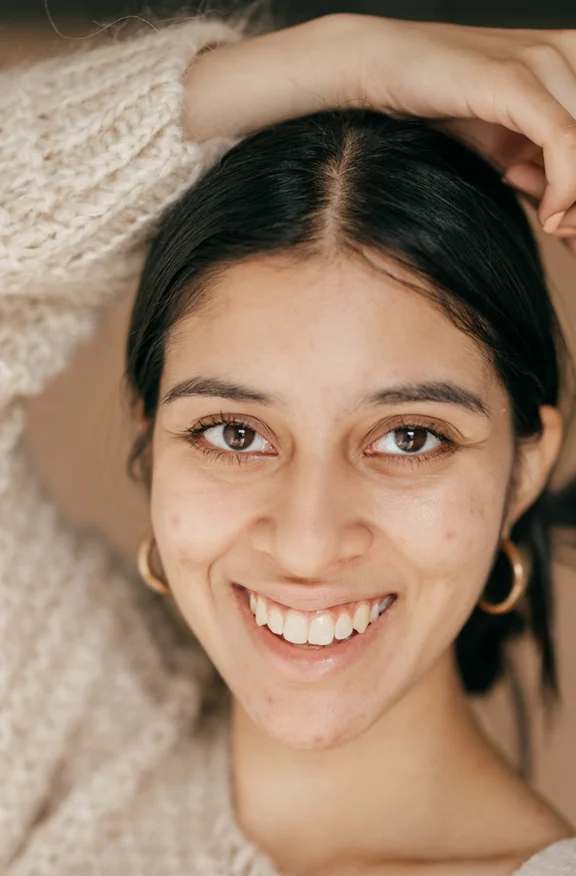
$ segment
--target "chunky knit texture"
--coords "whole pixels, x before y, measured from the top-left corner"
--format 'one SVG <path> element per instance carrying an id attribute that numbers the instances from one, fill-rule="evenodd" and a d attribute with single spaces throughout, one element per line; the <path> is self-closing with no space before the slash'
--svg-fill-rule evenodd
<path id="1" fill-rule="evenodd" d="M 241 38 L 240 28 L 222 22 L 197 19 L 118 42 L 3 73 L 0 78 L 0 654 L 0 872 L 18 876 L 277 876 L 271 861 L 245 838 L 234 820 L 229 781 L 229 694 L 192 634 L 158 596 L 149 592 L 99 535 L 66 525 L 38 481 L 22 448 L 25 401 L 65 366 L 73 347 L 93 333 L 102 309 L 135 283 L 155 220 L 231 143 L 217 140 L 201 146 L 183 141 L 180 123 L 183 72 L 197 51 L 207 44 Z M 576 839 L 556 844 L 517 871 L 523 876 L 576 875 Z"/>

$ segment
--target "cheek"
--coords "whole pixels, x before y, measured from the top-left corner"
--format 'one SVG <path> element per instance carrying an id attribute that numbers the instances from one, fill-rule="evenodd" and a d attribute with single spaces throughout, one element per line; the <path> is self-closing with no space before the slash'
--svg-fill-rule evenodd
<path id="1" fill-rule="evenodd" d="M 201 469 L 190 465 L 185 452 L 161 449 L 155 453 L 150 504 L 151 518 L 157 541 L 166 570 L 169 575 L 172 570 L 185 568 L 188 572 L 207 570 L 225 552 L 247 523 L 252 503 L 247 497 L 247 485 L 239 489 L 232 488 L 230 483 L 221 483 L 203 474 Z"/>
<path id="2" fill-rule="evenodd" d="M 470 470 L 457 472 L 422 483 L 418 490 L 405 492 L 393 497 L 393 504 L 381 509 L 386 518 L 386 531 L 391 543 L 400 554 L 402 564 L 407 571 L 407 599 L 412 608 L 430 621 L 435 617 L 453 617 L 457 625 L 466 619 L 482 590 L 492 564 L 494 549 L 497 543 L 505 504 L 508 473 L 503 466 L 502 471 Z"/>

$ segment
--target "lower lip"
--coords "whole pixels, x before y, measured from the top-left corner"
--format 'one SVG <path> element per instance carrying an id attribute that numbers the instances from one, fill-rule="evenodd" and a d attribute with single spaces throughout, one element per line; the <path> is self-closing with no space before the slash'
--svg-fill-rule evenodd
<path id="1" fill-rule="evenodd" d="M 255 646 L 264 659 L 283 675 L 291 679 L 308 681 L 319 680 L 343 670 L 360 658 L 383 631 L 383 627 L 388 623 L 391 611 L 397 603 L 398 598 L 361 634 L 357 634 L 346 640 L 336 641 L 331 646 L 305 647 L 293 645 L 280 636 L 271 632 L 266 625 L 258 626 L 249 605 L 249 591 L 237 584 L 233 584 L 232 588 L 240 613 Z"/>

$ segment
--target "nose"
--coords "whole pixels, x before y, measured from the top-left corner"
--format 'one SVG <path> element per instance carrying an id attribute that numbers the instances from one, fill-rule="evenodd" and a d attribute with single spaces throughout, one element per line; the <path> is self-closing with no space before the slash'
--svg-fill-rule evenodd
<path id="1" fill-rule="evenodd" d="M 360 557 L 369 551 L 373 538 L 370 525 L 361 517 L 361 491 L 352 473 L 336 473 L 334 468 L 319 464 L 306 464 L 285 473 L 283 482 L 275 485 L 275 493 L 271 512 L 259 519 L 253 530 L 253 546 L 273 557 L 276 567 L 287 576 L 302 579 L 323 579 L 340 565 Z"/>

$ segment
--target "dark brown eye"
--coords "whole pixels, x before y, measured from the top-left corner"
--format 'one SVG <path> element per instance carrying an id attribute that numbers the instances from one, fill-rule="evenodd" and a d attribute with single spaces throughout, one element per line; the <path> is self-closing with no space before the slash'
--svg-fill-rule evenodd
<path id="1" fill-rule="evenodd" d="M 197 432 L 205 442 L 223 451 L 228 451 L 240 453 L 258 453 L 265 450 L 267 442 L 257 431 L 244 422 L 224 421 L 210 426 L 201 425 Z"/>
<path id="2" fill-rule="evenodd" d="M 223 439 L 230 448 L 236 450 L 245 450 L 249 448 L 253 441 L 257 433 L 248 426 L 237 424 L 226 424 L 223 429 Z"/>
<path id="3" fill-rule="evenodd" d="M 427 454 L 434 450 L 440 445 L 442 438 L 426 427 L 420 426 L 402 426 L 391 430 L 379 439 L 374 446 L 377 452 L 391 456 L 404 456 L 420 454 Z"/>
<path id="4" fill-rule="evenodd" d="M 407 453 L 418 453 L 425 447 L 430 432 L 424 428 L 399 428 L 394 431 L 396 447 L 400 450 Z"/>

